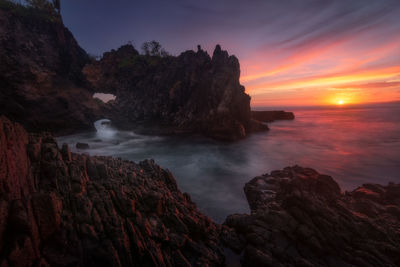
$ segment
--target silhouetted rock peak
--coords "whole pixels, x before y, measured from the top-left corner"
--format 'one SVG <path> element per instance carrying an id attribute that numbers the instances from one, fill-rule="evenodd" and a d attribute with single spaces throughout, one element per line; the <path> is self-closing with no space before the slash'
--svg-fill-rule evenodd
<path id="1" fill-rule="evenodd" d="M 130 44 L 125 45 L 116 50 L 104 53 L 100 60 L 90 59 L 59 19 L 55 21 L 35 19 L 35 14 L 13 12 L 0 6 L 0 31 L 5 33 L 0 40 L 0 55 L 2 62 L 0 69 L 0 112 L 22 123 L 31 130 L 47 130 L 60 134 L 65 134 L 92 129 L 94 121 L 103 117 L 110 118 L 117 127 L 131 129 L 144 125 L 152 127 L 149 131 L 154 133 L 155 126 L 163 133 L 200 133 L 214 138 L 232 140 L 243 138 L 254 130 L 266 130 L 266 126 L 251 120 L 250 109 L 250 98 L 239 83 L 240 69 L 238 60 L 217 46 L 211 59 L 207 52 L 198 47 L 198 51 L 187 51 L 176 57 L 155 54 L 151 56 L 142 55 Z M 93 92 L 112 93 L 117 99 L 108 105 L 92 99 Z"/>
<path id="2" fill-rule="evenodd" d="M 216 45 L 216 47 L 213 53 L 212 60 L 215 61 L 227 60 L 229 57 L 228 52 L 224 50 L 222 50 L 220 45 Z"/>
<path id="3" fill-rule="evenodd" d="M 114 105 L 114 113 L 109 116 L 117 127 L 132 128 L 141 124 L 157 126 L 159 131 L 171 133 L 201 133 L 214 138 L 230 140 L 236 140 L 244 137 L 254 130 L 266 130 L 266 126 L 251 120 L 250 107 L 250 97 L 246 94 L 243 86 L 239 83 L 240 69 L 238 59 L 217 47 L 212 58 L 199 47 L 197 52 L 192 50 L 183 52 L 178 57 L 148 57 L 140 55 L 121 57 L 119 50 L 106 53 L 102 59 L 85 67 L 84 73 L 97 92 L 111 93 L 117 96 Z M 154 134 L 154 128 L 150 129 Z"/>

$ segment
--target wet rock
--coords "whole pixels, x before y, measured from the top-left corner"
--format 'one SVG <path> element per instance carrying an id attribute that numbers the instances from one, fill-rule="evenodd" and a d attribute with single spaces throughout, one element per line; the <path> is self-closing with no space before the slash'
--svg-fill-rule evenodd
<path id="1" fill-rule="evenodd" d="M 67 162 L 72 160 L 71 152 L 70 151 L 68 145 L 64 143 L 62 146 L 61 151 L 62 156 L 63 160 Z"/>
<path id="2" fill-rule="evenodd" d="M 227 218 L 222 229 L 221 236 L 222 241 L 230 248 L 238 253 L 243 253 L 242 262 L 244 266 L 398 266 L 400 262 L 400 222 L 399 217 L 400 185 L 390 184 L 386 186 L 367 184 L 343 195 L 338 185 L 330 176 L 320 174 L 312 169 L 296 166 L 287 168 L 254 178 L 245 186 L 244 190 L 251 209 L 251 215 L 232 215 Z"/>
<path id="3" fill-rule="evenodd" d="M 76 144 L 76 148 L 79 149 L 89 149 L 89 144 L 85 143 L 81 143 L 79 142 Z"/>
<path id="4" fill-rule="evenodd" d="M 21 127 L 2 116 L 0 122 L 0 262 L 1 266 L 194 266 L 222 266 L 224 262 L 223 248 L 219 238 L 219 226 L 198 211 L 195 205 L 188 196 L 180 192 L 171 173 L 161 168 L 152 159 L 138 163 L 107 157 L 93 157 L 71 153 L 66 145 L 59 149 L 54 139 L 47 135 L 29 135 Z M 38 152 L 28 152 L 28 148 L 36 148 Z M 31 158 L 28 154 L 39 155 Z"/>

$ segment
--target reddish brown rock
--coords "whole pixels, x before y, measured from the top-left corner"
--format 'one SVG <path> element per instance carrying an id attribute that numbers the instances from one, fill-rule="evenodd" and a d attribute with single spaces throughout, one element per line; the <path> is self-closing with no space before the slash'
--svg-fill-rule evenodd
<path id="1" fill-rule="evenodd" d="M 330 176 L 320 174 L 312 169 L 295 166 L 254 178 L 244 188 L 251 210 L 251 215 L 231 215 L 226 219 L 221 234 L 221 238 L 227 246 L 238 253 L 243 253 L 242 262 L 244 266 L 400 266 L 400 185 L 390 184 L 386 186 L 367 184 L 351 192 L 343 194 L 338 185 Z"/>
<path id="2" fill-rule="evenodd" d="M 71 153 L 65 144 L 60 151 L 53 137 L 47 134 L 28 135 L 19 125 L 11 122 L 4 117 L 0 117 L 0 242 L 0 266 L 188 266 L 219 266 L 225 264 L 222 246 L 219 240 L 219 226 L 198 211 L 195 205 L 188 196 L 180 192 L 172 175 L 149 159 L 138 164 L 109 157 L 92 157 Z"/>

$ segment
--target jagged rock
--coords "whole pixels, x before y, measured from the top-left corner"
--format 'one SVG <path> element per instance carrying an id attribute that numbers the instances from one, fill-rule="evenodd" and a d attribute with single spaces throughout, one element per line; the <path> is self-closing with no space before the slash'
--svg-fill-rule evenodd
<path id="1" fill-rule="evenodd" d="M 47 134 L 27 134 L 22 127 L 1 116 L 0 125 L 0 266 L 220 266 L 224 264 L 223 250 L 219 238 L 219 226 L 198 211 L 188 195 L 180 193 L 174 178 L 170 172 L 161 168 L 151 160 L 144 161 L 139 164 L 109 157 L 93 157 L 71 153 L 65 144 L 59 151 L 55 139 Z"/>
<path id="2" fill-rule="evenodd" d="M 70 32 L 63 24 L 60 15 L 32 9 L 4 0 L 0 0 L 4 4 L 0 4 L 0 88 L 0 113 L 22 124 L 31 131 L 49 131 L 58 135 L 63 135 L 86 130 L 94 130 L 93 122 L 102 118 L 110 118 L 117 127 L 130 129 L 144 126 L 148 133 L 198 133 L 220 139 L 235 140 L 244 137 L 253 130 L 267 130 L 266 126 L 250 120 L 250 98 L 239 83 L 240 69 L 236 56 L 231 56 L 218 45 L 211 58 L 201 47 L 197 52 L 187 51 L 178 56 L 158 56 L 142 55 L 131 45 L 122 46 L 118 50 L 105 53 L 99 62 L 91 58 L 79 46 Z M 111 93 L 116 95 L 116 100 L 106 104 L 92 97 L 94 92 Z"/>
<path id="3" fill-rule="evenodd" d="M 311 169 L 294 166 L 255 178 L 245 185 L 244 190 L 251 209 L 251 215 L 232 215 L 227 218 L 222 229 L 221 238 L 227 246 L 238 253 L 243 253 L 243 266 L 400 266 L 400 185 L 390 184 L 386 186 L 367 184 L 351 192 L 342 193 L 337 183 L 329 176 L 320 174 Z"/>
<path id="4" fill-rule="evenodd" d="M 245 88 L 239 84 L 240 69 L 239 62 L 235 56 L 230 56 L 217 45 L 213 54 L 212 58 L 199 47 L 197 52 L 187 51 L 176 57 L 169 56 L 165 57 L 148 56 L 140 55 L 131 45 L 124 45 L 116 51 L 107 52 L 103 55 L 102 59 L 86 66 L 84 72 L 96 91 L 113 94 L 117 97 L 112 105 L 117 112 L 110 117 L 116 127 L 132 128 L 138 125 L 159 126 L 157 130 L 166 133 L 200 133 L 218 139 L 236 140 L 244 137 L 253 130 L 266 130 L 267 127 L 256 121 L 251 122 L 250 113 L 250 98 L 245 92 Z M 150 131 L 155 131 L 153 126 Z"/>
<path id="5" fill-rule="evenodd" d="M 258 121 L 265 122 L 272 122 L 276 120 L 294 120 L 295 118 L 294 114 L 293 112 L 277 111 L 251 111 L 251 117 L 256 120 Z"/>

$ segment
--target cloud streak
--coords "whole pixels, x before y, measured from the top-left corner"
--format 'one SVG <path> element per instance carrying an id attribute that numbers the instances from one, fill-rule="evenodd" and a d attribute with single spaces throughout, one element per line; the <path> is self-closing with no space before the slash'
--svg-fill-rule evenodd
<path id="1" fill-rule="evenodd" d="M 130 40 L 139 45 L 144 41 L 157 38 L 173 55 L 187 49 L 193 49 L 199 43 L 211 53 L 217 42 L 240 59 L 242 72 L 241 80 L 257 105 L 277 104 L 281 98 L 281 104 L 313 104 L 317 102 L 326 103 L 335 96 L 328 95 L 335 92 L 328 88 L 349 87 L 353 84 L 359 85 L 359 95 L 350 102 L 371 101 L 375 99 L 390 100 L 391 96 L 397 95 L 397 85 L 387 82 L 397 76 L 400 63 L 400 2 L 396 0 L 268 0 L 206 0 L 202 1 L 188 0 L 108 1 L 104 0 L 92 1 L 69 0 L 63 2 L 62 10 L 65 22 L 70 28 L 84 48 L 95 54 L 114 48 Z"/>

